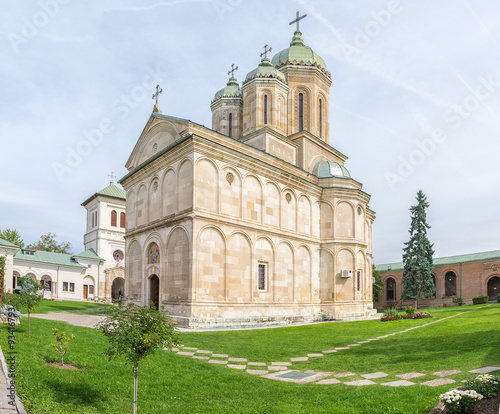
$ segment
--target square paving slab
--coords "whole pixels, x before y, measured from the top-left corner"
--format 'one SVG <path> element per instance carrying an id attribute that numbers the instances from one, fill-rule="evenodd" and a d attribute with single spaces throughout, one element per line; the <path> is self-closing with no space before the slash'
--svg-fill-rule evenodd
<path id="1" fill-rule="evenodd" d="M 268 374 L 268 371 L 266 370 L 257 370 L 247 369 L 246 372 L 250 374 L 257 375 L 263 375 Z"/>
<path id="2" fill-rule="evenodd" d="M 228 364 L 227 367 L 234 369 L 238 369 L 242 370 L 246 368 L 246 365 L 242 365 Z"/>
<path id="3" fill-rule="evenodd" d="M 421 385 L 434 386 L 432 387 L 443 385 L 454 383 L 457 382 L 453 380 L 448 378 L 440 378 L 434 380 L 428 381 L 421 383 Z"/>
<path id="4" fill-rule="evenodd" d="M 484 367 L 482 368 L 481 368 L 469 371 L 469 372 L 473 373 L 484 374 L 499 370 L 500 370 L 500 367 Z"/>
<path id="5" fill-rule="evenodd" d="M 389 375 L 383 372 L 375 372 L 377 373 L 373 373 L 361 375 L 363 377 L 367 379 L 368 379 L 380 378 L 385 377 Z"/>
<path id="6" fill-rule="evenodd" d="M 422 373 L 416 372 L 411 372 L 409 373 L 408 373 L 396 375 L 396 377 L 398 377 L 405 380 L 419 377 L 427 375 Z"/>
<path id="7" fill-rule="evenodd" d="M 315 383 L 318 384 L 338 384 L 342 382 L 335 378 L 327 378 L 329 379 L 324 379 L 317 382 Z"/>
<path id="8" fill-rule="evenodd" d="M 307 361 L 310 358 L 306 357 L 293 357 L 289 359 L 293 362 Z"/>
<path id="9" fill-rule="evenodd" d="M 454 370 L 445 370 L 443 371 L 435 372 L 432 374 L 437 376 L 444 377 L 451 375 L 457 374 L 461 372 L 462 371 Z"/>
<path id="10" fill-rule="evenodd" d="M 370 380 L 364 379 L 366 380 L 361 380 L 348 382 L 344 382 L 345 385 L 358 386 L 371 385 L 376 384 L 376 383 Z"/>
<path id="11" fill-rule="evenodd" d="M 384 383 L 380 384 L 382 385 L 396 387 L 404 386 L 408 386 L 415 385 L 415 383 L 409 381 L 403 380 L 398 380 L 400 381 L 396 381 Z"/>
<path id="12" fill-rule="evenodd" d="M 283 371 L 285 372 L 272 373 L 263 377 L 267 378 L 277 380 L 285 382 L 292 382 L 300 384 L 303 384 L 320 380 L 324 378 L 332 375 L 332 372 L 312 372 L 290 371 Z"/>
<path id="13" fill-rule="evenodd" d="M 340 373 L 333 375 L 338 378 L 352 376 L 358 375 L 352 372 L 342 372 L 344 373 Z"/>

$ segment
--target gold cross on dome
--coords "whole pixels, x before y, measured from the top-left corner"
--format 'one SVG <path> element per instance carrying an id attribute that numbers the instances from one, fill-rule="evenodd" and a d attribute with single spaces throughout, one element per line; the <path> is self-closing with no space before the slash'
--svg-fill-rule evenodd
<path id="1" fill-rule="evenodd" d="M 300 16 L 300 14 L 298 10 L 296 13 L 296 19 L 289 23 L 289 25 L 296 23 L 297 27 L 296 26 L 296 31 L 300 31 L 299 26 L 299 22 L 306 17 L 307 17 L 307 14 Z"/>
<path id="2" fill-rule="evenodd" d="M 162 89 L 160 89 L 158 83 L 156 86 L 156 92 L 152 95 L 152 99 L 156 99 L 156 105 L 158 105 L 158 97 L 161 93 L 162 95 Z"/>
<path id="3" fill-rule="evenodd" d="M 238 71 L 238 66 L 235 67 L 235 66 L 234 62 L 231 66 L 231 69 L 232 70 L 228 71 L 228 75 L 231 74 L 231 77 L 234 77 L 234 73 L 237 69 Z"/>
<path id="4" fill-rule="evenodd" d="M 272 50 L 271 46 L 268 50 L 267 47 L 268 46 L 267 43 L 264 47 L 264 52 L 260 54 L 260 57 L 265 56 L 263 57 L 267 58 L 267 53 L 272 51 Z"/>

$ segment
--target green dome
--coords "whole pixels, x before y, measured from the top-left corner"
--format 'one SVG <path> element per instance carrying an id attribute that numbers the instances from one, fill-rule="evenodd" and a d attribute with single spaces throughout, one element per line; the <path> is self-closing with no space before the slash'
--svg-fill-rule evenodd
<path id="1" fill-rule="evenodd" d="M 213 100 L 214 101 L 224 97 L 227 98 L 241 98 L 242 96 L 241 90 L 236 78 L 232 77 L 231 77 L 228 82 L 226 86 L 218 91 L 216 93 Z"/>
<path id="2" fill-rule="evenodd" d="M 272 65 L 278 68 L 286 64 L 309 65 L 313 65 L 318 67 L 327 73 L 327 69 L 324 60 L 309 47 L 305 45 L 304 40 L 300 31 L 295 31 L 290 47 L 275 54 L 272 60 Z"/>
<path id="3" fill-rule="evenodd" d="M 322 161 L 315 164 L 314 168 L 312 173 L 319 178 L 329 178 L 334 177 L 347 178 L 351 178 L 349 171 L 343 166 L 335 162 Z"/>
<path id="4" fill-rule="evenodd" d="M 244 83 L 245 83 L 255 78 L 275 78 L 285 83 L 286 83 L 286 79 L 284 74 L 273 66 L 268 58 L 263 58 L 261 62 L 258 67 L 247 74 Z"/>

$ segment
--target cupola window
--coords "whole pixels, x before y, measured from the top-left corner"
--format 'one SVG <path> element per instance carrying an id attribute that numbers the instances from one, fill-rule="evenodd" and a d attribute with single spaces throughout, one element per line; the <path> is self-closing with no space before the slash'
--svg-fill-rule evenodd
<path id="1" fill-rule="evenodd" d="M 323 133 L 322 128 L 323 130 L 323 114 L 322 101 L 323 100 L 319 99 L 319 137 L 322 138 Z"/>
<path id="2" fill-rule="evenodd" d="M 232 121 L 233 121 L 232 117 L 232 113 L 230 113 L 229 116 L 229 137 L 232 137 Z"/>

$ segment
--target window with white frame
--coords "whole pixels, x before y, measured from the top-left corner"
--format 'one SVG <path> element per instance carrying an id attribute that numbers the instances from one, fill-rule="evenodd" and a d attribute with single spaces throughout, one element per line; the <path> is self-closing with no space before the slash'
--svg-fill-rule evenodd
<path id="1" fill-rule="evenodd" d="M 68 282 L 63 282 L 63 286 L 62 290 L 65 292 L 69 291 L 68 290 Z"/>
<path id="2" fill-rule="evenodd" d="M 70 283 L 69 286 L 69 291 L 71 292 L 75 292 L 75 283 Z"/>
<path id="3" fill-rule="evenodd" d="M 267 263 L 258 263 L 258 290 L 264 291 L 267 290 L 267 285 L 268 267 Z"/>

